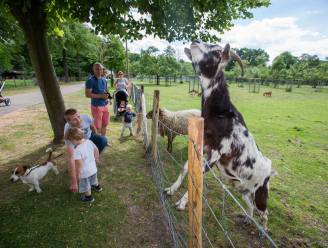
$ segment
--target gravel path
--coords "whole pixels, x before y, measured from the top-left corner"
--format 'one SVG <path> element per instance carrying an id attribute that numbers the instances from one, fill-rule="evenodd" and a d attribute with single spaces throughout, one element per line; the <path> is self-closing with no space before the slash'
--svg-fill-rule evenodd
<path id="1" fill-rule="evenodd" d="M 37 104 L 44 102 L 41 92 L 39 89 L 35 89 L 37 90 L 27 93 L 21 94 L 17 94 L 9 97 L 11 100 L 11 105 L 9 106 L 5 106 L 3 102 L 0 105 L 0 116 L 10 113 L 23 108 Z M 72 93 L 80 90 L 84 88 L 84 83 L 80 83 L 82 84 L 66 85 L 68 86 L 62 85 L 60 86 L 61 90 L 61 91 L 63 95 Z M 3 96 L 6 97 L 5 93 Z"/>

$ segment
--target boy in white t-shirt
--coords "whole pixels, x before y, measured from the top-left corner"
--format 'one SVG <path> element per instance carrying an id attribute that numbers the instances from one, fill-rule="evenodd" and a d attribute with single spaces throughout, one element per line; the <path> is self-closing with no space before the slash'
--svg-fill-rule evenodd
<path id="1" fill-rule="evenodd" d="M 75 145 L 73 158 L 74 158 L 76 166 L 76 174 L 78 177 L 79 188 L 79 192 L 82 193 L 81 198 L 81 202 L 93 202 L 94 198 L 91 193 L 91 189 L 99 193 L 102 189 L 97 178 L 97 168 L 96 164 L 99 164 L 99 152 L 96 146 L 93 142 L 89 140 L 84 138 L 84 134 L 82 130 L 78 128 L 73 127 L 73 128 L 68 129 L 65 135 L 65 139 L 71 141 Z"/>

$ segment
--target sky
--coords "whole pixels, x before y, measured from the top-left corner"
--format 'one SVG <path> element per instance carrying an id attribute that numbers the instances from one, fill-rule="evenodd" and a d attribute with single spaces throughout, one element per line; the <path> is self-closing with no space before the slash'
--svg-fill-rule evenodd
<path id="1" fill-rule="evenodd" d="M 270 64 L 276 56 L 285 51 L 289 51 L 296 56 L 306 53 L 313 55 L 316 54 L 322 59 L 328 57 L 328 0 L 271 0 L 271 5 L 267 8 L 264 7 L 251 10 L 254 16 L 253 18 L 244 20 L 242 19 L 234 21 L 234 27 L 224 33 L 221 37 L 221 45 L 228 43 L 234 48 L 240 48 L 244 47 L 251 48 L 262 48 L 270 55 Z M 187 60 L 187 58 L 184 54 L 183 49 L 189 44 L 184 44 L 180 42 L 167 43 L 169 42 L 152 37 L 146 37 L 141 40 L 127 43 L 129 50 L 133 52 L 140 52 L 141 49 L 147 49 L 150 45 L 159 48 L 162 52 L 169 44 L 176 50 L 177 58 Z"/>

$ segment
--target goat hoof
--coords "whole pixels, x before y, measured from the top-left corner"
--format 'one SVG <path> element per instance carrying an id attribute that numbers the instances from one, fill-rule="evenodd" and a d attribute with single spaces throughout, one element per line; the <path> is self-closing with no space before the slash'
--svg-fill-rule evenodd
<path id="1" fill-rule="evenodd" d="M 181 206 L 180 203 L 176 203 L 175 206 L 178 211 L 185 211 L 185 207 Z"/>
<path id="2" fill-rule="evenodd" d="M 164 193 L 167 195 L 171 196 L 175 193 L 173 192 L 175 191 L 171 190 L 170 186 L 169 188 L 164 189 Z"/>
<path id="3" fill-rule="evenodd" d="M 175 208 L 179 211 L 184 211 L 185 210 L 185 206 L 187 205 L 183 204 L 183 203 L 180 199 L 179 201 L 175 203 Z"/>

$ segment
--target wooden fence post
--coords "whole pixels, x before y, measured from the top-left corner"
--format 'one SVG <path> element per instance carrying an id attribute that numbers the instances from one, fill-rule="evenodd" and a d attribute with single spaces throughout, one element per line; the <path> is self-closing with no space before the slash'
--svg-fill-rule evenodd
<path id="1" fill-rule="evenodd" d="M 140 93 L 139 95 L 140 99 L 138 99 L 139 103 L 139 106 L 137 120 L 137 130 L 136 132 L 138 135 L 141 130 L 143 116 L 142 101 L 142 96 L 144 93 L 144 85 L 141 85 L 140 89 Z"/>
<path id="2" fill-rule="evenodd" d="M 152 128 L 151 147 L 151 153 L 153 160 L 153 161 L 157 161 L 157 138 L 158 128 L 159 110 L 159 97 L 160 93 L 159 90 L 155 90 L 154 92 L 153 103 L 153 109 L 152 124 Z"/>
<path id="3" fill-rule="evenodd" d="M 188 134 L 189 138 L 188 151 L 188 200 L 189 222 L 189 233 L 188 248 L 202 248 L 202 204 L 203 182 L 202 164 L 203 144 L 204 123 L 204 119 L 200 117 L 188 118 Z"/>

